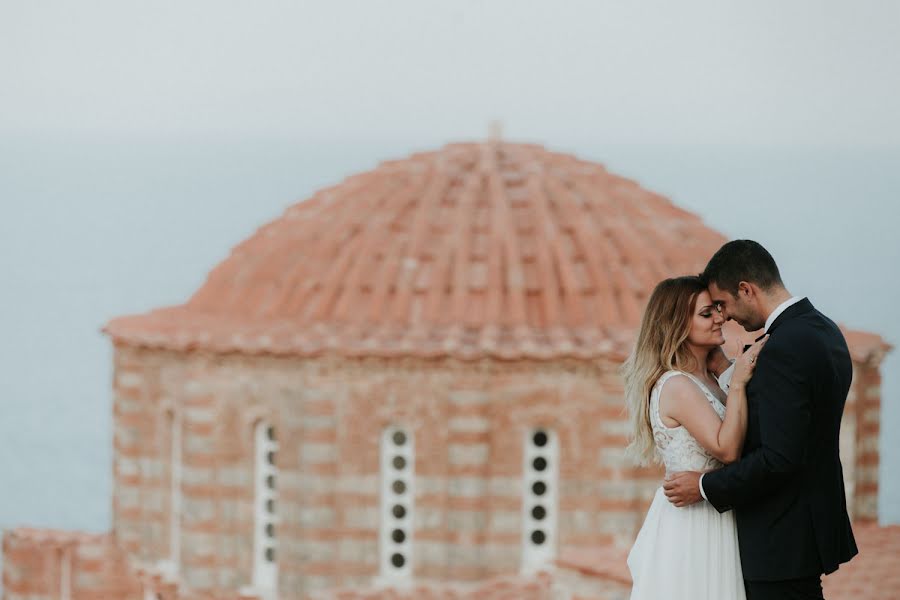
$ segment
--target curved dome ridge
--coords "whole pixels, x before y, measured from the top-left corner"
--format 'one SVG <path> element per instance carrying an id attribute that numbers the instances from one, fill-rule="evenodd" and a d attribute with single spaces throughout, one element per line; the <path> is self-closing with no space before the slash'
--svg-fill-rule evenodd
<path id="1" fill-rule="evenodd" d="M 514 357 L 591 356 L 607 353 L 615 332 L 635 327 L 648 292 L 661 278 L 698 271 L 725 239 L 692 214 L 625 178 L 611 174 L 601 165 L 534 145 L 493 142 L 450 144 L 437 151 L 415 153 L 405 159 L 381 162 L 374 170 L 352 176 L 293 205 L 234 248 L 185 305 L 112 321 L 106 329 L 116 339 L 137 344 L 218 350 L 308 354 L 332 350 L 350 354 L 399 354 Z"/>

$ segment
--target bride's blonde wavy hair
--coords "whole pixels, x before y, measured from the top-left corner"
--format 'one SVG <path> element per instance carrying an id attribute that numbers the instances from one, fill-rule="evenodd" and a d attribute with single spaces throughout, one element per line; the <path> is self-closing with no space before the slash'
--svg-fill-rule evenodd
<path id="1" fill-rule="evenodd" d="M 663 280 L 655 287 L 646 306 L 633 352 L 623 365 L 621 370 L 625 383 L 625 400 L 630 426 L 630 442 L 626 450 L 627 456 L 639 465 L 658 463 L 660 459 L 655 449 L 650 416 L 650 392 L 661 375 L 670 370 L 693 371 L 698 367 L 696 359 L 685 343 L 688 338 L 698 295 L 707 289 L 701 278 L 691 275 Z"/>

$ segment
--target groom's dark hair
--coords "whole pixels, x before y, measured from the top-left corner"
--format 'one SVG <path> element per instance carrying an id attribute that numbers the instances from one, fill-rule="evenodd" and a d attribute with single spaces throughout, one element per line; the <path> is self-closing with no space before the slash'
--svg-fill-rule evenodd
<path id="1" fill-rule="evenodd" d="M 762 289 L 767 291 L 776 285 L 783 286 L 779 270 L 771 254 L 760 244 L 751 240 L 734 240 L 723 245 L 713 256 L 709 261 L 701 277 L 706 284 L 715 283 L 717 287 L 734 295 L 737 294 L 739 282 L 744 281 L 754 283 Z"/>

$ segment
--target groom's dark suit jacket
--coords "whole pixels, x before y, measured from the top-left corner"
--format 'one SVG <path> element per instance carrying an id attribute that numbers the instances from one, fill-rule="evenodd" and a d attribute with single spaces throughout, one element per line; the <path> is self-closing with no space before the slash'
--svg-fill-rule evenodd
<path id="1" fill-rule="evenodd" d="M 735 510 L 744 579 L 755 581 L 775 581 L 803 578 L 831 572 L 858 553 L 848 517 L 839 452 L 840 423 L 853 372 L 847 344 L 838 327 L 805 299 L 787 308 L 769 327 L 770 338 L 758 356 L 758 364 L 748 387 L 748 429 L 741 460 L 703 476 L 702 485 L 709 502 L 720 512 Z"/>

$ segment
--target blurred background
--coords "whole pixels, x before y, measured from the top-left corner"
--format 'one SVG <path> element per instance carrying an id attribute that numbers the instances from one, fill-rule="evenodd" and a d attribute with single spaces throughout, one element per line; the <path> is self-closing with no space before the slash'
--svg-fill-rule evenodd
<path id="1" fill-rule="evenodd" d="M 877 332 L 894 344 L 900 343 L 900 240 L 900 61 L 900 5 L 892 0 L 758 2 L 469 1 L 160 1 L 0 2 L 0 487 L 0 529 L 23 525 L 106 531 L 110 525 L 111 457 L 111 345 L 99 328 L 112 317 L 185 301 L 232 246 L 312 192 L 384 161 L 457 141 L 485 139 L 491 122 L 502 123 L 502 137 L 597 161 L 670 198 L 731 238 L 756 238 L 776 256 L 788 287 L 846 326 Z M 900 426 L 900 351 L 883 363 L 880 521 L 900 524 Z"/>

